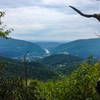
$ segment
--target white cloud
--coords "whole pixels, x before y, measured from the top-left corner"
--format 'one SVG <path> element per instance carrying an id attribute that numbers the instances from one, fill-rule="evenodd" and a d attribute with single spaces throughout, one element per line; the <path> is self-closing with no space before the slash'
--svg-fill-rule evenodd
<path id="1" fill-rule="evenodd" d="M 43 3 L 49 5 L 53 4 L 52 5 L 54 4 L 58 5 L 56 4 L 60 5 L 65 3 L 65 0 L 43 0 Z"/>
<path id="2" fill-rule="evenodd" d="M 95 0 L 66 0 L 66 3 L 79 6 L 84 5 L 89 5 L 87 6 L 92 5 L 93 5 L 97 3 L 99 3 Z"/>
<path id="3" fill-rule="evenodd" d="M 15 31 L 10 35 L 15 38 L 30 40 L 34 39 L 34 40 L 38 39 L 39 40 L 43 39 L 44 40 L 69 40 L 83 38 L 87 38 L 94 37 L 96 36 L 92 33 L 95 33 L 95 31 L 99 30 L 98 23 L 98 21 L 91 19 L 89 19 L 82 17 L 76 13 L 71 9 L 67 7 L 66 7 L 64 12 L 59 10 L 60 8 L 57 9 L 53 8 L 52 9 L 44 6 L 35 5 L 33 6 L 25 6 L 14 8 L 4 8 L 5 11 L 6 9 L 6 15 L 4 18 L 4 20 L 8 26 L 14 28 Z M 51 0 L 40 0 L 36 1 L 36 0 L 33 2 L 43 5 L 69 5 L 69 4 L 78 6 L 81 2 L 82 5 L 88 5 L 86 4 L 92 5 L 93 3 L 92 1 L 88 0 Z M 32 4 L 32 0 L 30 1 Z M 67 13 L 70 12 L 72 13 Z M 26 0 L 25 2 L 27 2 Z"/>
<path id="4" fill-rule="evenodd" d="M 58 12 L 54 10 L 45 8 L 35 7 L 25 7 L 21 8 L 8 8 L 6 12 L 7 12 L 6 16 L 4 17 L 4 21 L 5 21 L 7 25 L 13 28 L 14 28 L 16 33 L 20 31 L 22 32 L 19 33 L 23 32 L 20 30 L 28 31 L 28 30 L 30 31 L 31 29 L 31 31 L 44 29 L 49 28 L 49 26 L 55 23 L 55 24 L 63 20 L 64 20 L 64 19 L 66 15 L 60 12 Z"/>

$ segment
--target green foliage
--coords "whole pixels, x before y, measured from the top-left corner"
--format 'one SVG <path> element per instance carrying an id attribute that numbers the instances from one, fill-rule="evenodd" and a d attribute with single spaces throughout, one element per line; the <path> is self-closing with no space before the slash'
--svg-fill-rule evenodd
<path id="1" fill-rule="evenodd" d="M 6 12 L 1 12 L 0 10 L 0 37 L 6 38 L 7 40 L 9 33 L 14 29 L 5 29 L 5 26 L 3 25 L 2 24 L 1 18 L 4 17 L 5 13 Z"/>
<path id="2" fill-rule="evenodd" d="M 25 85 L 23 80 L 19 78 L 20 79 L 12 80 L 7 79 L 9 80 L 0 80 L 0 100 L 37 100 L 36 94 L 38 94 L 35 87 L 36 87 L 37 83 L 38 82 L 35 82 L 31 83 L 35 85 L 31 85 L 25 86 Z"/>
<path id="3" fill-rule="evenodd" d="M 73 71 L 78 68 L 78 65 L 85 59 L 83 59 L 79 57 L 68 54 L 56 54 L 54 55 L 48 56 L 42 59 L 40 59 L 40 62 L 47 65 L 48 66 L 50 67 L 48 68 L 55 70 L 55 72 L 60 73 L 67 74 L 65 75 L 70 75 L 72 72 Z"/>
<path id="4" fill-rule="evenodd" d="M 97 61 L 96 60 L 93 55 L 92 53 L 88 58 L 87 63 L 89 64 L 93 64 Z"/>
<path id="5" fill-rule="evenodd" d="M 70 76 L 63 76 L 62 79 L 56 80 L 57 81 L 49 80 L 45 82 L 36 80 L 28 80 L 27 85 L 25 84 L 25 80 L 21 79 L 20 78 L 15 80 L 16 79 L 9 79 L 3 80 L 5 79 L 0 78 L 0 100 L 100 100 L 100 96 L 99 95 L 96 91 L 96 83 L 100 77 L 100 63 L 96 63 L 94 64 L 83 62 L 78 69 L 73 72 Z"/>
<path id="6" fill-rule="evenodd" d="M 81 64 L 80 68 L 74 72 L 73 72 L 71 76 L 67 77 L 65 77 L 61 80 L 57 80 L 56 82 L 51 82 L 53 81 L 50 82 L 40 83 L 40 88 L 39 86 L 38 91 L 40 91 L 40 98 L 48 100 L 100 100 L 99 95 L 97 93 L 95 88 L 97 80 L 99 79 L 100 75 L 100 64 L 96 63 L 98 64 L 90 65 L 86 63 L 82 63 L 84 64 Z"/>
<path id="7" fill-rule="evenodd" d="M 37 79 L 41 80 L 46 81 L 49 79 L 53 79 L 53 77 L 57 77 L 58 76 L 54 71 L 50 69 L 46 66 L 43 64 L 36 62 L 29 62 L 29 63 L 27 62 L 24 68 L 24 63 L 20 61 L 8 58 L 2 57 L 0 57 L 0 71 L 1 69 L 0 76 L 2 76 L 4 78 L 10 78 L 8 77 L 12 78 L 16 78 L 20 77 L 24 79 L 25 79 L 25 67 L 27 67 L 27 78 L 32 79 Z"/>
<path id="8" fill-rule="evenodd" d="M 73 70 L 77 69 L 79 67 L 75 67 L 78 66 L 74 64 L 78 63 L 76 64 L 80 63 L 79 64 L 81 63 L 83 59 L 80 58 L 75 56 L 70 55 L 66 55 L 60 54 L 61 55 L 56 55 L 47 57 L 42 60 L 44 61 L 36 62 L 29 62 L 29 63 L 27 62 L 24 68 L 24 63 L 20 61 L 11 59 L 9 58 L 4 57 L 0 57 L 0 64 L 3 66 L 5 66 L 5 68 L 0 75 L 1 75 L 6 78 L 11 77 L 23 77 L 21 78 L 25 79 L 25 71 L 24 73 L 26 66 L 27 68 L 27 78 L 33 79 L 33 78 L 45 81 L 45 80 L 47 81 L 49 79 L 57 79 L 58 77 L 62 77 L 62 74 L 70 75 L 71 74 Z"/>

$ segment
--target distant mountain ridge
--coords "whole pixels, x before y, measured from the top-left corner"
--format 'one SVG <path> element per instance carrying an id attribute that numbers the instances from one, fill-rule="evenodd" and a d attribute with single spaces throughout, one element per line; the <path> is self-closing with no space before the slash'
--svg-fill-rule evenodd
<path id="1" fill-rule="evenodd" d="M 37 44 L 42 48 L 50 50 L 53 48 L 54 48 L 64 43 L 65 42 L 45 42 L 47 41 L 43 42 L 42 41 L 40 42 L 34 42 Z"/>
<path id="2" fill-rule="evenodd" d="M 24 56 L 27 51 L 29 51 L 31 55 L 36 56 L 43 56 L 45 53 L 44 49 L 43 49 L 39 46 L 37 44 L 22 40 L 13 39 L 9 38 L 11 39 L 6 39 L 0 38 L 0 56 L 11 57 L 15 57 Z"/>
<path id="3" fill-rule="evenodd" d="M 27 51 L 31 51 L 29 53 L 29 57 L 33 58 L 32 59 L 43 57 L 54 54 L 70 54 L 72 55 L 81 57 L 86 58 L 92 54 L 97 58 L 99 58 L 100 56 L 100 39 L 98 38 L 90 39 L 86 39 L 78 40 L 66 43 L 50 42 L 36 42 L 38 43 L 34 42 L 34 43 L 22 40 L 12 39 L 6 39 L 0 38 L 0 56 L 2 56 L 14 58 L 19 57 L 23 57 Z"/>
<path id="4" fill-rule="evenodd" d="M 100 39 L 98 38 L 94 38 L 92 39 L 85 39 L 73 41 L 68 43 L 62 44 L 53 49 L 52 49 L 51 53 L 54 54 L 59 54 L 65 52 L 67 52 L 73 55 L 81 57 L 86 58 L 92 54 L 96 57 L 99 58 L 100 56 Z"/>

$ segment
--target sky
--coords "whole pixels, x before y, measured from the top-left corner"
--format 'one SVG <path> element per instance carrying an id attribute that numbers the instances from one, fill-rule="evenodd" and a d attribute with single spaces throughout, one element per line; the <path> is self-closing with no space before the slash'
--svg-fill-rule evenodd
<path id="1" fill-rule="evenodd" d="M 6 13 L 5 17 L 2 19 L 4 23 L 5 24 L 6 24 L 8 28 L 13 28 L 14 30 L 10 35 L 10 37 L 18 39 L 26 40 L 47 41 L 64 41 L 81 39 L 96 38 L 97 36 L 96 37 L 95 33 L 98 34 L 100 33 L 100 21 L 99 23 L 96 19 L 90 18 L 91 19 L 85 18 L 79 15 L 68 6 L 71 5 L 79 9 L 85 13 L 91 13 L 89 14 L 96 13 L 100 13 L 100 1 L 92 0 L 0 0 L 0 9 L 1 11 L 5 11 Z"/>

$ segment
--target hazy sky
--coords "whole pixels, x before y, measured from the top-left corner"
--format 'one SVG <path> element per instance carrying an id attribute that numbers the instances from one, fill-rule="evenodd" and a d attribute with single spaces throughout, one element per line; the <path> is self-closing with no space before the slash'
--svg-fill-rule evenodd
<path id="1" fill-rule="evenodd" d="M 79 15 L 74 11 L 70 8 L 67 6 L 72 5 L 76 7 L 82 11 L 86 13 L 100 13 L 100 1 L 92 0 L 0 0 L 0 9 L 6 12 L 6 16 L 3 19 L 5 24 L 14 29 L 14 33 L 13 31 L 10 36 L 18 39 L 29 40 L 52 40 L 61 41 L 72 40 L 88 38 L 92 38 L 96 37 L 94 33 L 98 33 L 99 35 L 100 29 L 100 22 L 99 22 L 95 19 L 88 19 L 83 17 Z"/>

